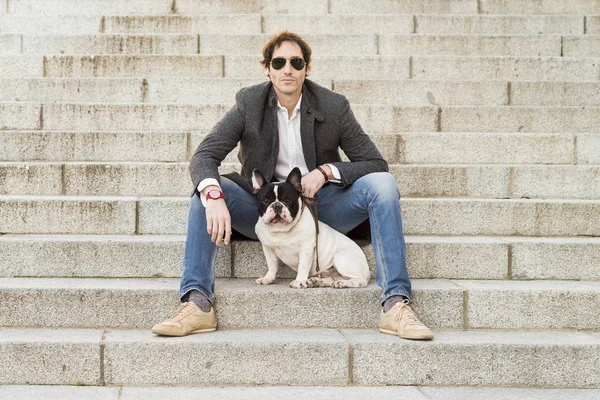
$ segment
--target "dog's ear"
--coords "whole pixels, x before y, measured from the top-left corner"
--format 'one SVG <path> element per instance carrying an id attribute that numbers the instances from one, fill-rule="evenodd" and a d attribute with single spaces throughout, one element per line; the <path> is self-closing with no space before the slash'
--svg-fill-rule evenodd
<path id="1" fill-rule="evenodd" d="M 286 180 L 286 182 L 290 183 L 299 193 L 302 193 L 302 186 L 301 182 L 302 176 L 299 168 L 295 167 L 289 174 Z"/>
<path id="2" fill-rule="evenodd" d="M 262 187 L 265 183 L 266 179 L 258 169 L 254 169 L 252 175 L 253 193 L 256 194 Z"/>

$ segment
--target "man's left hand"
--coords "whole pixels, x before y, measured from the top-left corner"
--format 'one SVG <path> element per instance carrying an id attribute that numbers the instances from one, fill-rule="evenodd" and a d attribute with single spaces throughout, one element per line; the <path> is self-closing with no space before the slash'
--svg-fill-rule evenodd
<path id="1" fill-rule="evenodd" d="M 314 198 L 316 194 L 319 189 L 324 186 L 326 182 L 322 172 L 316 169 L 306 175 L 302 177 L 301 182 L 304 196 L 307 197 Z M 331 171 L 328 165 L 320 167 L 327 173 L 328 177 L 332 176 L 331 175 Z"/>

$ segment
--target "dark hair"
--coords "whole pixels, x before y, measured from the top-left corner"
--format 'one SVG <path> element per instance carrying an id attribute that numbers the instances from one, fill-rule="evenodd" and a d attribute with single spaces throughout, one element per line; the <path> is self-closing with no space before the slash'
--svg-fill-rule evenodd
<path id="1" fill-rule="evenodd" d="M 307 65 L 309 64 L 312 52 L 312 51 L 308 43 L 297 34 L 286 30 L 274 35 L 264 46 L 262 50 L 263 58 L 261 62 L 264 67 L 269 67 L 275 49 L 281 46 L 283 42 L 289 41 L 298 45 L 301 49 L 303 56 L 303 58 Z"/>

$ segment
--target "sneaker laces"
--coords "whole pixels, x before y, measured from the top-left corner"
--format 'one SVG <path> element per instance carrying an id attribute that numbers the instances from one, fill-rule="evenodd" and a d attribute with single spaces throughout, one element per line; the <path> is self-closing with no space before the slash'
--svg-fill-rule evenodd
<path id="1" fill-rule="evenodd" d="M 395 320 L 399 323 L 403 316 L 408 324 L 413 325 L 422 325 L 422 322 L 418 319 L 409 305 L 408 306 L 409 302 L 406 298 L 403 302 L 399 302 L 393 307 L 399 307 L 399 311 L 395 316 Z"/>
<path id="2" fill-rule="evenodd" d="M 177 321 L 181 319 L 187 315 L 188 314 L 187 309 L 190 304 L 191 303 L 185 302 L 187 303 L 182 303 L 181 305 L 173 314 L 169 319 L 172 320 Z"/>

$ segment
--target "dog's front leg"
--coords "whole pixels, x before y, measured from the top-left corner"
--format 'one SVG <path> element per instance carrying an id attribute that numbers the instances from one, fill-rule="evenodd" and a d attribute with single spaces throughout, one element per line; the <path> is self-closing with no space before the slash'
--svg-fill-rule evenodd
<path id="1" fill-rule="evenodd" d="M 308 279 L 312 265 L 314 257 L 314 242 L 312 246 L 303 246 L 300 251 L 299 258 L 299 262 L 297 274 L 296 279 L 290 283 L 290 287 L 298 289 L 301 289 L 313 287 L 313 282 Z"/>
<path id="2" fill-rule="evenodd" d="M 274 251 L 269 247 L 262 245 L 264 255 L 266 259 L 268 270 L 265 276 L 261 278 L 256 279 L 256 283 L 262 285 L 267 285 L 272 283 L 275 279 L 278 268 L 278 259 Z"/>

